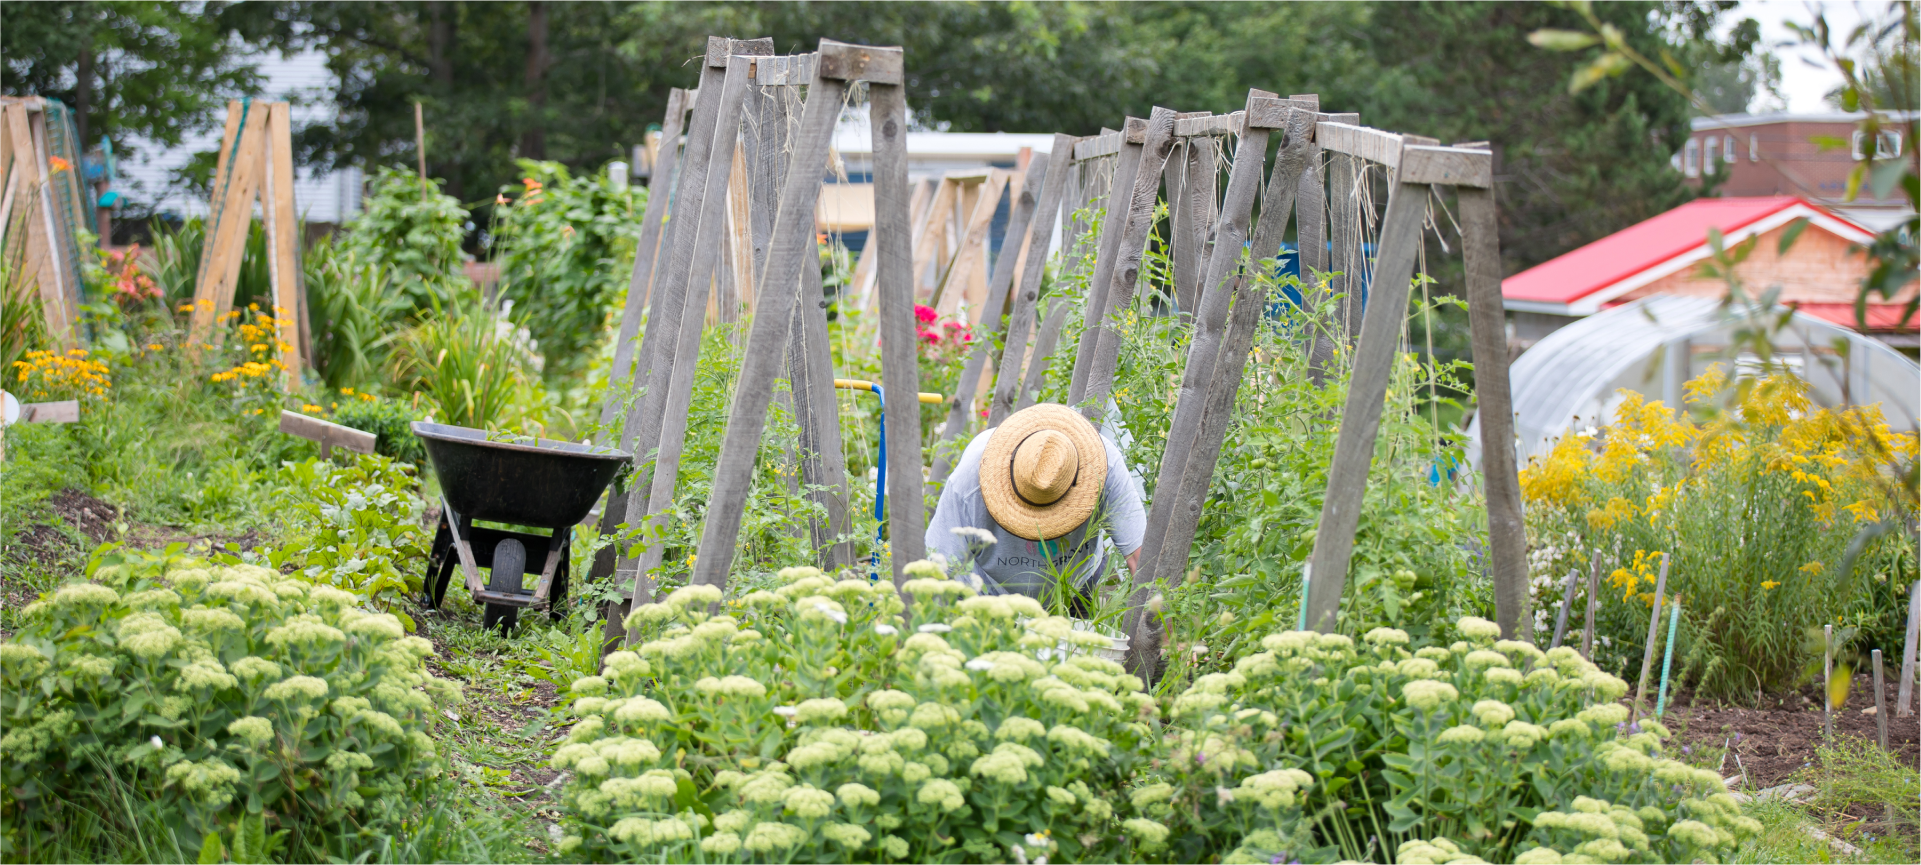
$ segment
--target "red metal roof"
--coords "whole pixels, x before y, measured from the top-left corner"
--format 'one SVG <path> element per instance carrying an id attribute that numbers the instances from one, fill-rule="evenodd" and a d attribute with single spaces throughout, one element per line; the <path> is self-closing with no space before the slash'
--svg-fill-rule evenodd
<path id="1" fill-rule="evenodd" d="M 1705 247 L 1708 230 L 1716 227 L 1726 235 L 1799 204 L 1845 222 L 1795 195 L 1746 198 L 1705 198 L 1696 200 L 1504 279 L 1503 296 L 1509 300 L 1566 304 L 1613 285 L 1670 260 Z"/>
<path id="2" fill-rule="evenodd" d="M 1899 319 L 1905 303 L 1869 303 L 1866 308 L 1868 332 L 1913 330 L 1921 319 L 1921 314 L 1910 314 L 1905 323 Z M 1786 304 L 1798 311 L 1849 329 L 1858 329 L 1853 303 L 1811 303 L 1790 301 Z"/>

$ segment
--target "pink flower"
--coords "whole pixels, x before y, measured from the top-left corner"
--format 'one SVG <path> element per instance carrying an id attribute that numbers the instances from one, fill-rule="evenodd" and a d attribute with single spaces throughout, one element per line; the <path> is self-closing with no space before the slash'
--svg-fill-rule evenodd
<path id="1" fill-rule="evenodd" d="M 914 309 L 916 318 L 919 322 L 926 323 L 930 323 L 938 320 L 939 316 L 938 312 L 932 308 L 922 305 L 917 304 Z"/>

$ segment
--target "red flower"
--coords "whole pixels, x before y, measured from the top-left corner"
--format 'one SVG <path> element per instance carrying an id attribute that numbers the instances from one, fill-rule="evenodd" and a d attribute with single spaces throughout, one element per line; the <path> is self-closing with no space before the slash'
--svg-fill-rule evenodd
<path id="1" fill-rule="evenodd" d="M 938 320 L 939 316 L 938 312 L 932 308 L 922 305 L 917 304 L 914 309 L 916 318 L 919 322 L 926 323 L 930 323 Z"/>

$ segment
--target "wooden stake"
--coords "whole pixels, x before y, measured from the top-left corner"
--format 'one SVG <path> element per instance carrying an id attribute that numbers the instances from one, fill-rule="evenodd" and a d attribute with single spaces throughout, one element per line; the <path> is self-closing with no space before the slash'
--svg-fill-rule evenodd
<path id="1" fill-rule="evenodd" d="M 1916 680 L 1917 643 L 1921 643 L 1921 580 L 1917 580 L 1911 587 L 1909 608 L 1905 632 L 1901 676 L 1897 698 L 1897 717 L 1907 717 L 1912 713 L 1911 704 L 1912 690 Z"/>
<path id="2" fill-rule="evenodd" d="M 697 300 L 717 294 L 709 289 L 710 279 L 740 245 L 737 231 L 730 231 L 729 190 L 741 160 L 737 144 L 742 109 L 750 81 L 753 56 L 738 54 L 728 56 L 725 75 L 719 90 L 718 116 L 701 205 L 685 306 L 681 317 L 655 441 L 637 440 L 637 447 L 654 449 L 654 464 L 643 504 L 638 484 L 630 494 L 628 516 L 644 515 L 647 535 L 651 537 L 672 512 L 701 352 L 705 316 L 698 314 Z M 640 553 L 635 565 L 639 579 L 650 583 L 665 554 L 665 544 L 651 543 Z M 644 601 L 637 593 L 632 601 L 636 605 Z"/>
<path id="3" fill-rule="evenodd" d="M 887 476 L 888 535 L 895 586 L 905 583 L 905 565 L 925 558 L 923 485 L 918 373 L 918 340 L 915 329 L 912 263 L 907 239 L 899 230 L 908 217 L 908 185 L 906 139 L 907 110 L 904 89 L 897 79 L 869 83 L 869 99 L 872 110 L 876 224 L 872 237 L 878 245 L 879 308 L 883 386 L 896 396 L 886 404 L 887 436 L 885 443 L 891 469 Z"/>
<path id="4" fill-rule="evenodd" d="M 1599 582 L 1601 554 L 1597 551 L 1592 555 L 1589 579 L 1587 585 L 1586 614 L 1580 654 L 1591 662 L 1593 657 L 1593 645 L 1596 627 L 1596 617 L 1598 613 L 1598 586 Z"/>
<path id="5" fill-rule="evenodd" d="M 639 328 L 653 283 L 663 231 L 672 201 L 683 117 L 689 106 L 688 91 L 672 87 L 648 187 L 648 197 L 636 250 L 636 257 L 615 342 L 615 356 L 599 423 L 604 427 L 611 425 L 632 396 L 635 379 L 633 365 Z M 600 525 L 601 535 L 612 535 L 627 519 L 628 490 L 625 484 L 617 484 L 609 490 Z M 614 573 L 618 550 L 611 543 L 597 552 L 588 578 L 599 581 Z M 632 453 L 637 424 L 622 424 L 619 448 Z"/>
<path id="6" fill-rule="evenodd" d="M 1153 224 L 1160 177 L 1175 141 L 1171 133 L 1176 112 L 1156 107 L 1148 122 L 1139 164 L 1125 212 L 1124 227 L 1114 259 L 1113 276 L 1109 284 L 1091 283 L 1090 290 L 1104 291 L 1103 318 L 1099 327 L 1083 336 L 1098 340 L 1096 351 L 1089 362 L 1085 392 L 1076 403 L 1084 415 L 1098 422 L 1106 413 L 1106 406 L 1120 352 L 1123 325 L 1132 306 L 1146 244 Z"/>
<path id="7" fill-rule="evenodd" d="M 1871 655 L 1878 743 L 1884 751 L 1888 749 L 1888 733 L 1887 710 L 1883 680 L 1883 669 L 1882 650 L 1873 649 Z"/>
<path id="8" fill-rule="evenodd" d="M 634 382 L 646 386 L 639 399 L 632 401 L 622 434 L 631 437 L 635 471 L 629 476 L 626 515 L 630 524 L 649 512 L 651 454 L 660 440 L 666 400 L 674 373 L 683 317 L 702 315 L 690 300 L 705 304 L 708 273 L 698 276 L 700 290 L 695 298 L 694 260 L 709 197 L 709 177 L 717 164 L 731 166 L 731 147 L 716 148 L 728 59 L 735 54 L 772 55 L 772 39 L 744 40 L 710 37 L 694 105 L 673 208 L 678 217 L 667 224 L 663 251 L 669 255 L 656 276 L 645 329 L 639 349 Z M 652 599 L 651 577 L 638 567 L 638 558 L 631 549 L 616 565 L 616 584 L 629 584 L 634 605 Z M 735 129 L 736 115 L 725 128 Z"/>
<path id="9" fill-rule="evenodd" d="M 1005 302 L 1015 275 L 1020 246 L 1025 243 L 1048 168 L 1048 160 L 1035 159 L 1030 162 L 1018 190 L 1013 193 L 1013 203 L 1002 249 L 993 266 L 986 299 L 981 311 L 975 343 L 964 366 L 939 438 L 930 478 L 933 483 L 942 483 L 951 471 L 954 459 L 940 447 L 961 437 L 971 429 L 973 402 L 995 343 L 1001 332 Z"/>
<path id="10" fill-rule="evenodd" d="M 1140 566 L 1134 576 L 1137 585 L 1148 585 L 1158 578 L 1176 579 L 1185 569 L 1188 547 L 1163 554 L 1170 520 L 1179 507 L 1189 459 L 1193 455 L 1224 339 L 1242 246 L 1249 233 L 1254 202 L 1259 190 L 1271 128 L 1250 123 L 1241 133 L 1218 226 L 1214 251 L 1197 277 L 1199 305 L 1189 311 L 1193 325 L 1179 392 L 1169 428 L 1141 549 Z M 1298 135 L 1284 140 L 1275 173 L 1278 180 L 1288 168 L 1299 170 L 1312 115 L 1295 122 Z M 1287 206 L 1262 211 L 1264 220 L 1284 226 L 1289 217 Z M 1251 90 L 1247 103 L 1271 98 L 1271 94 Z"/>
<path id="11" fill-rule="evenodd" d="M 269 163 L 261 167 L 266 183 L 262 207 L 269 250 L 271 282 L 275 300 L 273 312 L 281 345 L 280 356 L 285 372 L 286 386 L 290 391 L 299 387 L 304 366 L 301 333 L 304 329 L 305 305 L 302 300 L 302 276 L 298 259 L 300 232 L 294 196 L 294 176 L 289 103 L 281 102 L 268 104 L 269 137 L 261 155 Z"/>
<path id="12" fill-rule="evenodd" d="M 1652 668 L 1652 662 L 1657 641 L 1660 617 L 1669 565 L 1669 557 L 1664 553 L 1657 583 L 1644 652 L 1644 657 L 1634 701 L 1631 718 L 1638 718 L 1643 709 L 1645 694 Z"/>
<path id="13" fill-rule="evenodd" d="M 1098 330 L 1105 318 L 1110 284 L 1112 280 L 1136 180 L 1139 174 L 1147 126 L 1146 120 L 1129 116 L 1124 125 L 1122 143 L 1105 206 L 1098 242 L 1095 268 L 1089 282 L 1083 325 L 1070 384 L 1068 404 L 1079 405 L 1085 396 L 1088 375 L 1099 347 Z M 1152 173 L 1158 179 L 1158 170 Z"/>
<path id="14" fill-rule="evenodd" d="M 1480 405 L 1481 461 L 1488 510 L 1490 555 L 1498 622 L 1505 638 L 1531 640 L 1531 620 L 1527 613 L 1526 537 L 1514 442 L 1513 414 L 1508 377 L 1508 353 L 1501 290 L 1501 264 L 1495 203 L 1491 189 L 1457 186 L 1463 238 L 1471 344 L 1473 350 L 1476 397 Z"/>
<path id="15" fill-rule="evenodd" d="M 724 587 L 731 568 L 775 376 L 781 363 L 800 286 L 801 270 L 814 247 L 815 212 L 819 195 L 819 167 L 824 165 L 848 80 L 865 79 L 878 85 L 869 90 L 876 138 L 876 240 L 881 254 L 880 284 L 884 291 L 912 290 L 904 271 L 908 252 L 898 230 L 906 218 L 905 137 L 904 103 L 899 88 L 902 72 L 900 50 L 850 45 L 823 39 L 801 123 L 793 139 L 790 166 L 781 197 L 766 266 L 756 290 L 760 307 L 752 323 L 722 444 L 691 582 Z M 918 421 L 909 419 L 905 431 L 916 447 L 914 461 L 904 464 L 889 494 L 911 494 L 913 530 L 917 532 L 921 505 L 919 493 L 920 473 L 911 469 L 918 460 Z M 894 339 L 894 350 L 913 356 L 911 305 L 906 311 L 907 339 Z M 894 301 L 882 301 L 883 325 L 901 313 Z M 903 545 L 903 524 L 894 523 L 897 568 Z M 918 414 L 918 403 L 907 398 L 895 401 Z M 899 366 L 883 360 L 883 376 Z M 885 380 L 892 387 L 903 383 L 897 378 Z"/>
<path id="16" fill-rule="evenodd" d="M 1045 387 L 1046 379 L 1068 312 L 1068 304 L 1054 301 L 1035 338 L 1032 356 L 1021 384 L 1019 396 L 1012 410 L 1017 412 L 1036 403 L 1039 392 Z"/>
<path id="17" fill-rule="evenodd" d="M 1824 624 L 1823 667 L 1823 730 L 1825 739 L 1832 740 L 1832 715 L 1834 710 L 1832 678 L 1833 674 L 1833 624 Z"/>
<path id="18" fill-rule="evenodd" d="M 1429 187 L 1402 180 L 1391 191 L 1380 235 L 1380 251 L 1350 379 L 1311 560 L 1314 577 L 1309 596 L 1309 628 L 1324 632 L 1333 631 L 1350 559 L 1391 368 L 1399 350 L 1400 335 L 1414 263 L 1419 246 Z M 1305 215 L 1306 196 L 1297 200 L 1297 219 Z"/>
<path id="19" fill-rule="evenodd" d="M 1048 161 L 1046 179 L 1029 228 L 1024 271 L 1007 325 L 995 392 L 988 421 L 990 427 L 998 426 L 1012 410 L 1019 397 L 1022 378 L 1022 363 L 1033 327 L 1045 264 L 1068 174 L 1075 137 L 1057 133 L 1054 137 Z"/>
<path id="20" fill-rule="evenodd" d="M 1578 569 L 1571 569 L 1564 582 L 1563 593 L 1551 642 L 1550 649 L 1557 648 L 1561 645 L 1566 633 L 1569 617 L 1569 609 L 1572 600 L 1574 588 L 1579 575 Z"/>
<path id="21" fill-rule="evenodd" d="M 418 166 L 418 176 L 421 187 L 422 201 L 428 201 L 432 188 L 427 176 L 425 154 L 423 109 L 421 101 L 416 100 L 414 107 L 414 115 L 416 130 L 416 143 Z"/>

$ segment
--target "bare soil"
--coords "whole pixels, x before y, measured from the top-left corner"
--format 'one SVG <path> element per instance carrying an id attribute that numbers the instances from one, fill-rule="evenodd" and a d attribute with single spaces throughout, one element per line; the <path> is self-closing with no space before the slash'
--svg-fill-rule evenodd
<path id="1" fill-rule="evenodd" d="M 1750 791 L 1788 783 L 1797 772 L 1809 767 L 1824 736 L 1821 688 L 1816 682 L 1793 692 L 1764 697 L 1758 706 L 1750 707 L 1694 700 L 1691 693 L 1680 694 L 1662 721 L 1676 731 L 1682 743 L 1694 749 L 1730 748 L 1730 755 L 1720 772 L 1728 778 L 1745 773 Z M 1883 659 L 1895 662 L 1884 670 L 1884 703 L 1888 716 L 1888 750 L 1909 767 L 1921 762 L 1921 711 L 1901 718 L 1896 711 L 1900 659 Z M 1835 736 L 1849 735 L 1873 742 L 1878 738 L 1875 714 L 1862 711 L 1875 706 L 1871 673 L 1856 674 L 1846 702 L 1833 716 Z"/>

